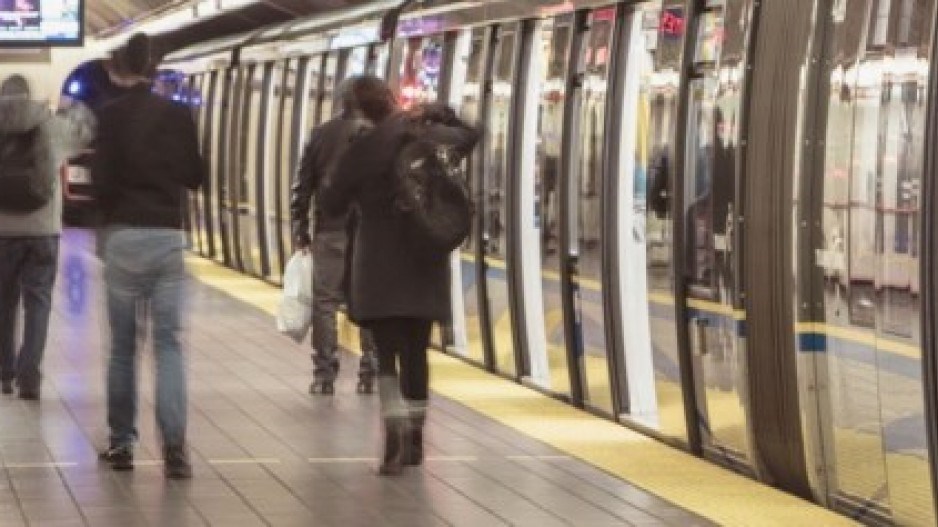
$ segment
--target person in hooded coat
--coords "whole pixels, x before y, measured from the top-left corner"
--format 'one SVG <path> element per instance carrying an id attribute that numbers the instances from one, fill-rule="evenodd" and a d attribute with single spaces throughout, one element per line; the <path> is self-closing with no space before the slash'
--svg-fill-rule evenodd
<path id="1" fill-rule="evenodd" d="M 397 475 L 404 465 L 420 465 L 423 451 L 422 432 L 427 409 L 429 376 L 427 352 L 432 324 L 451 320 L 450 255 L 433 254 L 421 249 L 421 240 L 416 240 L 404 215 L 395 204 L 396 183 L 395 170 L 398 155 L 409 137 L 415 120 L 425 124 L 426 135 L 437 143 L 452 146 L 458 159 L 467 155 L 478 140 L 479 133 L 460 121 L 453 111 L 441 105 L 422 106 L 413 111 L 397 111 L 395 98 L 383 80 L 372 77 L 361 77 L 352 84 L 352 93 L 365 116 L 375 124 L 375 128 L 353 144 L 342 158 L 335 173 L 344 176 L 326 181 L 320 191 L 318 204 L 326 213 L 335 214 L 357 206 L 359 217 L 350 264 L 349 313 L 354 322 L 371 329 L 375 341 L 379 367 L 378 387 L 386 435 L 384 459 L 379 471 L 383 475 Z"/>
<path id="2" fill-rule="evenodd" d="M 21 399 L 34 400 L 40 397 L 41 367 L 47 336 L 52 303 L 52 292 L 56 277 L 60 233 L 62 229 L 62 194 L 59 170 L 69 157 L 81 151 L 93 138 L 95 125 L 94 115 L 80 103 L 75 103 L 55 116 L 46 104 L 32 99 L 28 81 L 22 75 L 11 75 L 0 86 L 0 134 L 20 134 L 38 129 L 34 148 L 37 170 L 54 184 L 52 198 L 37 210 L 25 213 L 0 210 L 0 393 L 13 394 L 15 381 Z M 24 313 L 23 336 L 19 352 L 15 351 L 15 332 L 20 302 Z"/>

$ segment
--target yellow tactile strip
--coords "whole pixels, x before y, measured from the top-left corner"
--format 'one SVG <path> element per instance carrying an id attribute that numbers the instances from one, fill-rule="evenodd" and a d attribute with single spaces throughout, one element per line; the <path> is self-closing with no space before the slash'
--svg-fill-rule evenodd
<path id="1" fill-rule="evenodd" d="M 432 388 L 437 394 L 457 401 L 505 425 L 619 477 L 664 499 L 720 524 L 734 526 L 832 526 L 857 524 L 845 517 L 717 466 L 630 430 L 613 422 L 599 418 L 440 353 L 431 355 Z M 276 288 L 262 281 L 247 277 L 204 259 L 193 257 L 188 260 L 191 273 L 206 284 L 223 290 L 229 295 L 269 313 L 276 313 L 279 293 Z M 358 332 L 342 331 L 346 335 Z"/>

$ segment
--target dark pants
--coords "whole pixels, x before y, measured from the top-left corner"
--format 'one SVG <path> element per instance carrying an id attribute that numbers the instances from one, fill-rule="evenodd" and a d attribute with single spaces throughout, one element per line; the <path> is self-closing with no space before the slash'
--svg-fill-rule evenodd
<path id="1" fill-rule="evenodd" d="M 5 381 L 17 379 L 20 388 L 37 389 L 40 381 L 40 368 L 46 342 L 52 303 L 52 296 L 56 275 L 59 244 L 59 236 L 43 236 L 39 237 L 0 238 L 0 379 Z M 21 297 L 24 314 L 24 334 L 18 354 L 14 352 L 17 315 Z"/>
<path id="2" fill-rule="evenodd" d="M 377 350 L 380 377 L 397 376 L 397 366 L 400 365 L 400 393 L 406 401 L 426 402 L 428 398 L 429 371 L 427 353 L 432 325 L 432 320 L 412 318 L 388 318 L 371 321 L 369 327 L 373 333 Z"/>
<path id="3" fill-rule="evenodd" d="M 334 380 L 337 374 L 339 363 L 337 355 L 338 341 L 336 314 L 345 300 L 344 289 L 344 279 L 346 271 L 346 255 L 348 244 L 348 236 L 345 230 L 317 232 L 313 244 L 313 290 L 312 335 L 314 374 L 317 379 Z M 370 332 L 362 328 L 360 335 L 362 354 L 359 373 L 363 375 L 373 375 L 375 370 L 374 345 Z"/>

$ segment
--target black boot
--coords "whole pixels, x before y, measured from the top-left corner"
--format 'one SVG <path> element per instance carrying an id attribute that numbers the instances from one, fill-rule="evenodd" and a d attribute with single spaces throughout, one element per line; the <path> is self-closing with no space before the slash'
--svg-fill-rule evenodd
<path id="1" fill-rule="evenodd" d="M 382 463 L 379 469 L 379 474 L 385 476 L 395 476 L 401 473 L 407 453 L 407 438 L 405 420 L 397 418 L 385 419 L 385 436 L 384 455 Z"/>
<path id="2" fill-rule="evenodd" d="M 409 448 L 407 449 L 406 456 L 403 460 L 403 465 L 408 466 L 416 466 L 421 465 L 424 457 L 423 440 L 423 431 L 425 420 L 424 415 L 416 418 L 412 417 L 408 436 L 409 442 Z"/>

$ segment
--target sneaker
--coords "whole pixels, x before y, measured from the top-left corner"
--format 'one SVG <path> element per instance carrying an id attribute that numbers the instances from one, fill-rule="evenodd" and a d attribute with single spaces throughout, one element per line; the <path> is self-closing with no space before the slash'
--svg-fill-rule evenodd
<path id="1" fill-rule="evenodd" d="M 164 468 L 165 476 L 169 479 L 190 479 L 192 476 L 192 468 L 188 458 L 188 454 L 185 447 L 177 446 L 172 446 L 164 448 Z"/>
<path id="2" fill-rule="evenodd" d="M 13 379 L 0 381 L 0 392 L 5 395 L 9 395 L 13 393 Z"/>
<path id="3" fill-rule="evenodd" d="M 125 471 L 133 469 L 133 456 L 132 447 L 128 445 L 119 445 L 111 448 L 99 454 L 99 459 L 110 464 L 112 469 L 118 471 Z"/>

